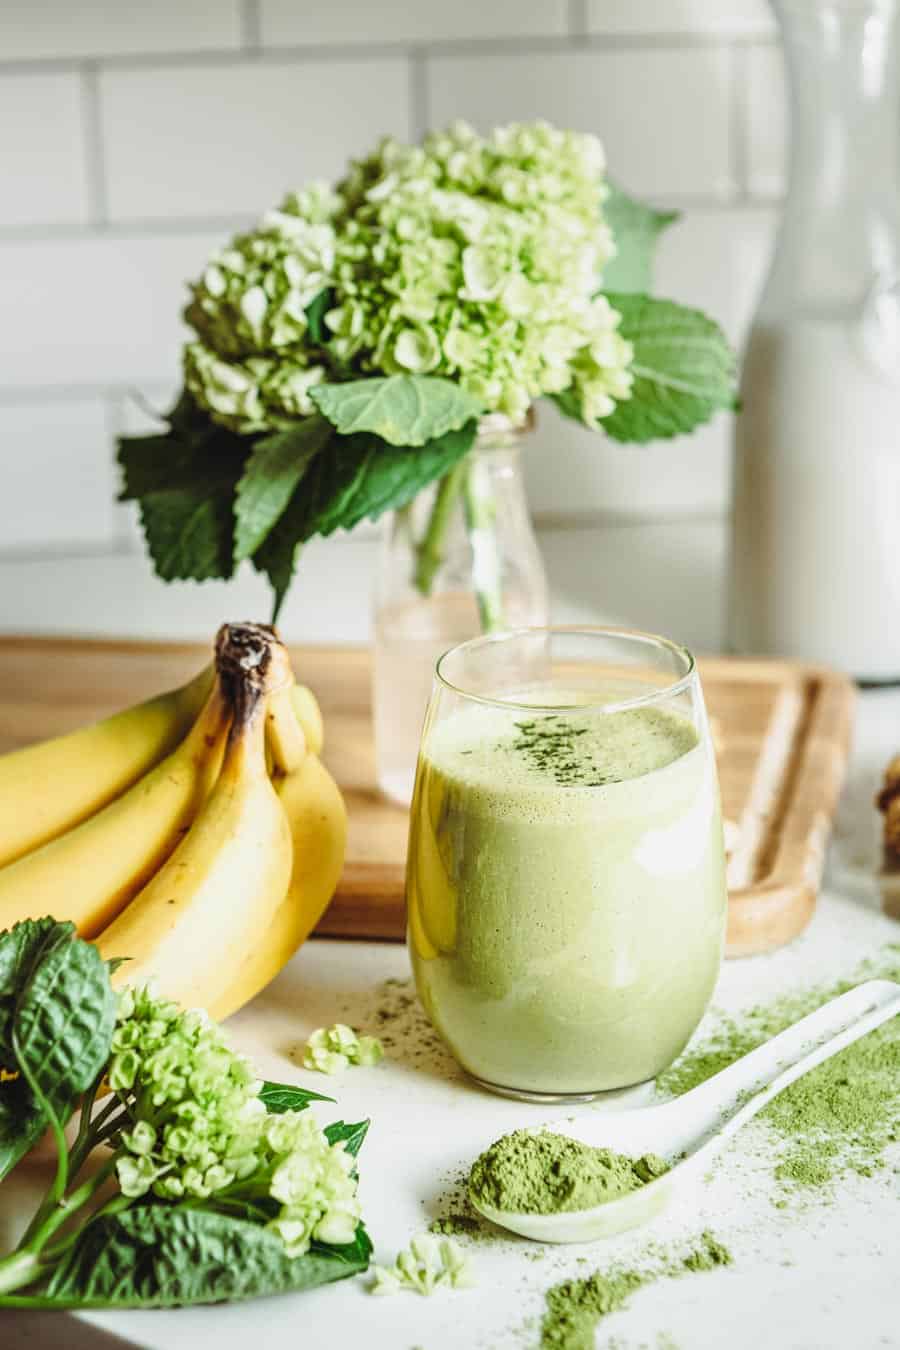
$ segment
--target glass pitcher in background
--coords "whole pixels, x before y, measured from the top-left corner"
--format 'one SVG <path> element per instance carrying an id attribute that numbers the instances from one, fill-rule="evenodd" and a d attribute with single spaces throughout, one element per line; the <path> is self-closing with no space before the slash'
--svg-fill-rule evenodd
<path id="1" fill-rule="evenodd" d="M 869 682 L 900 680 L 900 263 L 900 212 L 898 208 L 898 100 L 895 23 L 898 0 L 772 0 L 782 32 L 790 94 L 791 146 L 788 192 L 773 258 L 745 353 L 741 390 L 742 412 L 736 420 L 735 490 L 729 635 L 734 648 L 831 664 Z"/>

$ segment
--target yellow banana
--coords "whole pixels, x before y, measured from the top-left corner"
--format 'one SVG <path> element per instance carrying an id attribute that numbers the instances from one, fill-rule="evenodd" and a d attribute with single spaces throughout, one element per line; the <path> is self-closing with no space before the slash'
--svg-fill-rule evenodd
<path id="1" fill-rule="evenodd" d="M 293 865 L 288 892 L 267 926 L 257 924 L 248 934 L 242 961 L 233 969 L 229 980 L 220 980 L 218 993 L 210 995 L 204 1005 L 217 1020 L 226 1017 L 249 1001 L 281 971 L 315 926 L 333 896 L 343 868 L 346 845 L 347 819 L 345 804 L 337 786 L 317 756 L 309 753 L 294 772 L 274 776 L 274 785 L 289 825 L 293 847 Z"/>
<path id="2" fill-rule="evenodd" d="M 61 736 L 19 749 L 0 757 L 0 866 L 7 864 L 79 824 L 122 793 L 175 748 L 194 721 L 212 685 L 213 673 L 210 665 L 186 685 L 118 713 L 105 720 Z"/>
<path id="3" fill-rule="evenodd" d="M 308 748 L 316 755 L 320 756 L 324 741 L 324 723 L 319 705 L 312 691 L 305 685 L 295 684 L 291 687 L 290 696 L 295 715 L 305 735 Z"/>
<path id="4" fill-rule="evenodd" d="M 172 853 L 212 789 L 222 761 L 230 710 L 217 681 L 190 732 L 172 753 L 124 793 L 91 818 L 0 870 L 0 928 L 11 926 L 21 919 L 49 914 L 75 922 L 80 935 L 91 938 L 107 926 Z M 93 772 L 90 760 L 81 763 L 85 778 Z"/>
<path id="5" fill-rule="evenodd" d="M 322 719 L 313 694 L 303 688 L 305 709 L 314 715 L 299 728 L 295 685 L 272 695 L 267 712 L 267 737 L 273 762 L 272 779 L 287 818 L 293 844 L 293 864 L 289 890 L 267 928 L 248 928 L 242 962 L 204 1003 L 214 1017 L 221 1020 L 248 1002 L 278 974 L 315 926 L 330 901 L 342 871 L 346 845 L 347 819 L 344 801 L 334 781 L 310 747 L 310 740 L 322 741 Z"/>
<path id="6" fill-rule="evenodd" d="M 233 974 L 246 955 L 247 935 L 255 932 L 260 941 L 286 893 L 291 873 L 292 844 L 285 814 L 268 776 L 265 755 L 265 696 L 258 691 L 246 704 L 239 693 L 220 777 L 188 834 L 154 878 L 96 941 L 103 958 L 131 957 L 115 974 L 116 984 L 142 984 L 152 980 L 161 993 L 188 1006 L 211 1007 L 215 996 L 231 986 Z"/>

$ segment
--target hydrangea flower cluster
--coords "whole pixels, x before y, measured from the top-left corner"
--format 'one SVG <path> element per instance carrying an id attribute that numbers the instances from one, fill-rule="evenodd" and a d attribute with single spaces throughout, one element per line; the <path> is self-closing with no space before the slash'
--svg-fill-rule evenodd
<path id="1" fill-rule="evenodd" d="M 320 1028 L 311 1033 L 304 1049 L 303 1067 L 331 1075 L 340 1072 L 351 1065 L 368 1067 L 376 1065 L 382 1060 L 384 1053 L 382 1044 L 375 1036 L 361 1035 L 345 1024 L 338 1023 L 328 1028 Z"/>
<path id="2" fill-rule="evenodd" d="M 583 413 L 592 423 L 613 410 L 615 399 L 629 396 L 631 347 L 615 331 L 620 317 L 597 293 L 603 266 L 615 252 L 611 233 L 602 218 L 604 155 L 596 137 L 558 130 L 545 123 L 498 128 L 485 140 L 462 122 L 428 137 L 420 148 L 385 139 L 371 158 L 356 165 L 339 190 L 348 202 L 348 214 L 337 240 L 336 291 L 342 302 L 325 317 L 341 360 L 357 360 L 365 371 L 449 375 L 481 401 L 486 411 L 498 411 L 521 423 L 533 399 L 577 385 Z"/>
<path id="3" fill-rule="evenodd" d="M 399 1253 L 393 1267 L 375 1266 L 370 1292 L 377 1295 L 392 1294 L 404 1289 L 428 1297 L 441 1287 L 468 1288 L 474 1283 L 469 1260 L 462 1248 L 453 1239 L 436 1237 L 429 1234 L 419 1234 L 411 1240 L 409 1247 Z"/>
<path id="4" fill-rule="evenodd" d="M 462 122 L 411 147 L 386 138 L 371 156 L 354 164 L 334 194 L 320 184 L 293 196 L 214 258 L 193 290 L 186 317 L 199 336 L 185 349 L 185 378 L 190 392 L 214 419 L 240 432 L 263 430 L 313 410 L 308 390 L 321 380 L 398 373 L 442 375 L 456 380 L 489 411 L 522 422 L 534 398 L 572 389 L 585 422 L 593 427 L 630 393 L 632 348 L 617 331 L 620 316 L 598 292 L 603 267 L 616 251 L 602 212 L 605 160 L 598 139 L 538 123 L 499 127 L 486 139 Z M 316 344 L 306 311 L 311 301 L 326 289 L 332 301 Z"/>
<path id="5" fill-rule="evenodd" d="M 266 213 L 255 231 L 240 235 L 211 259 L 200 279 L 193 286 L 185 317 L 199 338 L 184 347 L 185 386 L 215 419 L 241 432 L 263 431 L 314 411 L 307 391 L 327 376 L 322 354 L 309 338 L 308 306 L 332 281 L 335 257 L 335 232 L 332 220 L 341 202 L 325 184 L 315 183 L 302 192 L 291 194 L 278 209 Z"/>
<path id="6" fill-rule="evenodd" d="M 258 1095 L 262 1084 L 254 1078 L 249 1062 L 229 1049 L 220 1028 L 201 1011 L 185 1011 L 145 989 L 125 989 L 120 997 L 109 1075 L 110 1086 L 127 1104 L 132 1124 L 113 1141 L 119 1152 L 115 1168 L 122 1193 L 132 1199 L 152 1192 L 160 1198 L 275 1202 L 268 1227 L 282 1238 L 291 1257 L 305 1253 L 312 1239 L 339 1244 L 352 1242 L 360 1214 L 353 1161 L 340 1142 L 331 1146 L 312 1114 L 296 1112 L 269 1115 Z"/>

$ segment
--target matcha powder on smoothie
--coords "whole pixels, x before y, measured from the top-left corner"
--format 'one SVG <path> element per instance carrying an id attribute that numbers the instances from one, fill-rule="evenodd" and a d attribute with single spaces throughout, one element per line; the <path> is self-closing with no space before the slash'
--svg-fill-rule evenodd
<path id="1" fill-rule="evenodd" d="M 469 1191 L 474 1200 L 498 1210 L 523 1213 L 549 1214 L 587 1209 L 633 1192 L 667 1171 L 667 1163 L 652 1153 L 635 1160 L 607 1149 L 591 1147 L 557 1133 L 520 1130 L 499 1138 L 474 1162 L 469 1179 Z"/>

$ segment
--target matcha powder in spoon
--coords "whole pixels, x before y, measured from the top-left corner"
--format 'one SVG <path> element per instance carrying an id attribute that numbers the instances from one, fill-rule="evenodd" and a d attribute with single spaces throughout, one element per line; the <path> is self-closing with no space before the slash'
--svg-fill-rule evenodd
<path id="1" fill-rule="evenodd" d="M 633 1159 L 606 1149 L 591 1147 L 562 1135 L 546 1131 L 518 1130 L 495 1141 L 474 1163 L 469 1177 L 469 1191 L 474 1200 L 498 1210 L 535 1214 L 551 1214 L 589 1209 L 633 1192 L 669 1170 L 664 1160 L 652 1154 Z"/>

